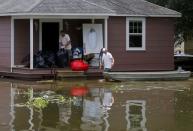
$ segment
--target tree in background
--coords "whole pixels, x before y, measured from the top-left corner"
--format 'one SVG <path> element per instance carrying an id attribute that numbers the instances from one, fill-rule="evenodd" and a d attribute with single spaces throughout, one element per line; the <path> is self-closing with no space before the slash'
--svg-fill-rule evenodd
<path id="1" fill-rule="evenodd" d="M 156 4 L 162 6 L 167 7 L 168 5 L 168 1 L 170 0 L 146 0 L 148 1 Z"/>
<path id="2" fill-rule="evenodd" d="M 193 1 L 191 0 L 148 0 L 148 1 L 159 5 L 164 6 L 171 9 L 175 10 L 182 13 L 182 17 L 181 18 L 177 18 L 176 25 L 176 34 L 183 34 L 183 35 L 185 39 L 190 38 L 192 38 L 193 40 Z"/>

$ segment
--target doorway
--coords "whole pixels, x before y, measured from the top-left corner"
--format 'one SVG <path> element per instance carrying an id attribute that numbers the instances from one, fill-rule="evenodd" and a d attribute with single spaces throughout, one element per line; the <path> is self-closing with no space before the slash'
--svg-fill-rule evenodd
<path id="1" fill-rule="evenodd" d="M 47 22 L 43 22 L 42 25 L 42 51 L 46 51 L 45 52 L 49 51 L 54 52 L 54 53 L 58 51 L 59 45 L 59 23 L 57 22 L 51 22 L 53 23 Z"/>

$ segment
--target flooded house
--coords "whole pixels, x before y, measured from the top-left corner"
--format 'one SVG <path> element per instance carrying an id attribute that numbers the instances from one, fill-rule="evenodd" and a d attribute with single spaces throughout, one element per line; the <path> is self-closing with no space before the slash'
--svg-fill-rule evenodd
<path id="1" fill-rule="evenodd" d="M 98 57 L 101 48 L 105 47 L 112 53 L 115 59 L 115 63 L 113 71 L 169 71 L 174 69 L 173 47 L 174 45 L 174 26 L 175 18 L 181 16 L 181 14 L 175 11 L 151 3 L 143 0 L 26 0 L 8 0 L 6 1 L 0 0 L 0 75 L 11 76 L 36 77 L 36 75 L 40 75 L 42 77 L 53 74 L 51 67 L 45 68 L 36 68 L 34 65 L 34 56 L 40 51 L 57 53 L 59 45 L 59 33 L 61 30 L 65 30 L 71 38 L 71 43 L 73 48 L 82 48 L 86 54 L 93 53 L 95 59 L 89 66 L 97 68 L 99 62 Z M 28 64 L 22 62 L 27 56 Z"/>

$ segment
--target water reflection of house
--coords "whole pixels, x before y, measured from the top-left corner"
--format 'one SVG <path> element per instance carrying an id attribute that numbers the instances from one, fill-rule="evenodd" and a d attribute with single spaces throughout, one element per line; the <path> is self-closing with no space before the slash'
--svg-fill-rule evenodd
<path id="1" fill-rule="evenodd" d="M 31 89 L 27 88 L 28 89 L 20 88 L 20 89 L 15 87 L 13 88 L 11 88 L 11 107 L 10 112 L 11 116 L 10 127 L 11 125 L 11 130 L 19 131 L 24 130 L 40 130 L 40 129 L 48 131 L 58 131 L 60 130 L 56 128 L 60 121 L 58 104 L 54 103 L 49 103 L 47 108 L 40 110 L 33 108 L 32 106 L 26 105 L 26 102 L 29 101 L 30 98 L 34 96 L 34 91 L 31 87 Z M 30 94 L 28 93 L 31 92 Z"/>
<path id="2" fill-rule="evenodd" d="M 85 100 L 87 99 L 84 100 L 83 109 L 83 113 L 81 119 L 82 120 L 81 129 L 85 131 L 91 131 L 89 130 L 98 131 L 102 131 L 102 127 L 101 124 L 103 123 L 102 116 L 101 103 L 99 97 L 96 97 L 92 100 L 87 100 L 89 99 Z"/>
<path id="3" fill-rule="evenodd" d="M 10 83 L 4 82 L 1 81 L 0 84 L 0 121 L 1 125 L 0 127 L 0 131 L 5 131 L 9 130 L 9 124 L 11 117 L 9 113 L 10 111 L 10 101 L 11 103 L 10 95 L 9 95 L 11 91 L 10 90 Z"/>
<path id="4" fill-rule="evenodd" d="M 115 99 L 115 102 L 112 108 L 109 113 L 110 113 L 109 120 L 110 124 L 109 131 L 113 130 L 117 131 L 118 130 L 123 130 L 127 129 L 128 123 L 125 118 L 126 118 L 126 105 L 127 101 L 140 100 L 146 101 L 145 102 L 145 112 L 146 122 L 145 124 L 147 131 L 154 131 L 159 130 L 164 128 L 166 130 L 174 130 L 175 119 L 174 114 L 175 116 L 174 107 L 174 91 L 155 90 L 149 91 L 142 91 L 136 90 L 134 91 L 126 91 L 120 94 L 120 93 L 113 94 Z"/>
<path id="5" fill-rule="evenodd" d="M 126 115 L 125 119 L 127 120 L 127 127 L 126 129 L 130 131 L 136 131 L 140 130 L 143 131 L 147 131 L 146 126 L 146 114 L 145 116 L 146 110 L 146 101 L 142 100 L 130 100 L 126 101 Z"/>
<path id="6" fill-rule="evenodd" d="M 90 91 L 90 96 L 83 98 L 83 101 L 95 102 L 99 103 L 98 98 L 100 99 L 100 104 L 102 107 L 104 93 L 107 92 L 107 94 L 112 97 L 113 96 L 115 100 L 114 104 L 109 105 L 113 107 L 105 108 L 99 108 L 104 112 L 101 116 L 103 123 L 95 124 L 94 131 L 100 131 L 102 127 L 102 131 L 118 131 L 128 129 L 128 131 L 134 131 L 134 129 L 145 131 L 153 131 L 160 130 L 164 128 L 164 130 L 175 130 L 175 120 L 174 99 L 175 91 L 169 90 L 158 90 L 158 89 L 146 91 L 144 90 L 136 90 L 126 91 L 119 93 L 114 93 L 109 95 L 109 91 L 102 88 L 93 88 L 94 90 Z M 63 118 L 58 116 L 59 114 L 63 114 L 61 109 L 60 111 L 60 106 L 54 105 L 55 106 L 46 111 L 40 112 L 35 111 L 31 108 L 25 107 L 17 107 L 11 106 L 11 114 L 12 118 L 11 125 L 14 129 L 19 130 L 42 129 L 48 130 L 57 131 L 56 128 Z M 66 131 L 75 129 L 86 128 L 85 130 L 93 126 L 93 124 L 83 120 L 83 116 L 86 116 L 85 119 L 88 120 L 88 114 L 84 115 L 85 108 L 72 104 L 66 109 L 71 108 L 71 113 L 68 114 L 67 113 L 69 125 L 64 122 L 58 127 Z M 17 95 L 18 92 L 17 88 L 11 88 L 11 103 L 12 105 L 17 102 L 25 101 L 22 96 L 22 90 L 20 90 L 20 95 Z M 54 114 L 54 117 L 44 117 L 50 113 Z M 48 124 L 50 119 L 53 123 Z M 100 117 L 96 115 L 96 117 L 100 119 Z M 91 111 L 91 116 L 94 116 Z M 65 117 L 66 113 L 65 112 L 63 117 Z M 0 105 L 2 102 L 0 99 Z M 64 104 L 62 107 L 66 107 Z M 64 113 L 66 110 L 63 110 Z"/>
<path id="7" fill-rule="evenodd" d="M 98 131 L 108 131 L 109 125 L 108 119 L 109 115 L 108 112 L 111 108 L 112 105 L 114 101 L 111 99 L 113 98 L 112 93 L 110 89 L 98 88 L 94 88 L 90 89 L 90 98 L 88 98 L 88 97 L 84 99 L 83 108 L 83 113 L 81 119 L 82 120 L 81 129 L 85 131 L 91 131 L 89 130 Z"/>

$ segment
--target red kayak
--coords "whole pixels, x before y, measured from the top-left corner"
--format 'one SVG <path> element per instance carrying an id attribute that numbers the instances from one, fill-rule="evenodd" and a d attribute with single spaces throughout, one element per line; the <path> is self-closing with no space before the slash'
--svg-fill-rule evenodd
<path id="1" fill-rule="evenodd" d="M 88 64 L 82 60 L 75 60 L 73 61 L 72 61 L 70 66 L 73 72 L 74 71 L 87 71 L 88 69 Z"/>

